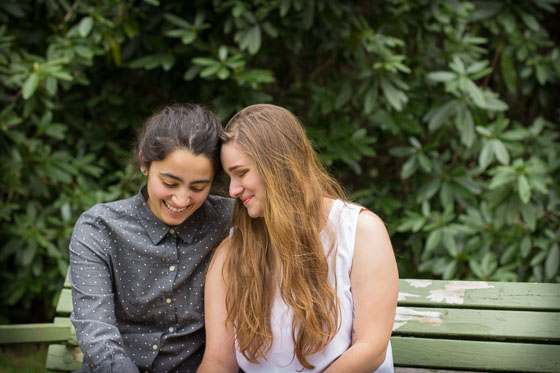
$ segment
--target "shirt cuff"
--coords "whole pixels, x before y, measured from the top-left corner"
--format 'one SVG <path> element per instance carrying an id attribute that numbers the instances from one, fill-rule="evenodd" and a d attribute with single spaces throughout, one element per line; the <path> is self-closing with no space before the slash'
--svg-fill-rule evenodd
<path id="1" fill-rule="evenodd" d="M 94 372 L 97 373 L 140 373 L 138 367 L 129 359 L 119 359 L 121 360 L 112 361 L 104 364 L 98 367 Z"/>

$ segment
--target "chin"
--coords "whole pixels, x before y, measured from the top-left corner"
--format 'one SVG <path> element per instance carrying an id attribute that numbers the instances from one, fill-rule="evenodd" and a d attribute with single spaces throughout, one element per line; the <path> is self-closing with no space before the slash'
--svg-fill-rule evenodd
<path id="1" fill-rule="evenodd" d="M 264 213 L 256 212 L 252 212 L 248 210 L 248 213 L 249 217 L 255 219 L 264 217 Z"/>
<path id="2" fill-rule="evenodd" d="M 192 214 L 192 213 L 188 214 L 185 214 L 185 216 L 176 217 L 174 216 L 168 218 L 166 224 L 172 226 L 180 225 L 181 224 L 187 220 Z"/>

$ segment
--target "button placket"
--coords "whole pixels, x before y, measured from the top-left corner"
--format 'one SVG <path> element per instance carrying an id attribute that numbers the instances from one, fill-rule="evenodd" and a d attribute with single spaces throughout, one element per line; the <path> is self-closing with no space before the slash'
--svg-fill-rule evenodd
<path id="1" fill-rule="evenodd" d="M 181 242 L 181 240 L 176 229 L 170 227 L 167 244 L 165 245 L 169 248 L 166 252 L 166 265 L 168 271 L 166 277 L 164 301 L 164 310 L 165 320 L 170 324 L 176 323 L 176 317 L 177 319 L 174 299 L 176 295 L 174 286 L 176 278 L 178 274 L 177 261 L 178 263 L 178 248 Z"/>

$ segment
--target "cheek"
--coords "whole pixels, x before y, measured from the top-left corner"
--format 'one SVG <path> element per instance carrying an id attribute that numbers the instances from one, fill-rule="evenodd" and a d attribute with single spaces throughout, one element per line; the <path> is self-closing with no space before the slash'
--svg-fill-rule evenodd
<path id="1" fill-rule="evenodd" d="M 256 181 L 255 186 L 256 184 L 256 188 L 261 195 L 262 197 L 266 197 L 266 188 L 263 181 L 260 178 Z"/>
<path id="2" fill-rule="evenodd" d="M 197 205 L 200 205 L 204 203 L 207 198 L 209 194 L 209 190 L 204 192 L 198 193 L 197 192 L 195 196 L 193 196 L 193 199 Z"/>
<path id="3" fill-rule="evenodd" d="M 154 198 L 161 198 L 164 196 L 165 192 L 164 188 L 157 182 L 153 181 L 154 180 L 149 180 L 148 183 L 148 191 L 149 197 Z"/>

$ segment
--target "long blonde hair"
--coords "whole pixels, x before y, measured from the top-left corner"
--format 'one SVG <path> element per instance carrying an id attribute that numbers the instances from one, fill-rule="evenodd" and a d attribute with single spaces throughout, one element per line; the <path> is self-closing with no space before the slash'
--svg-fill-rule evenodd
<path id="1" fill-rule="evenodd" d="M 246 209 L 237 201 L 232 222 L 234 228 L 230 241 L 230 249 L 226 255 L 224 269 L 227 274 L 227 292 L 226 303 L 229 321 L 235 325 L 238 348 L 248 361 L 256 363 L 258 358 L 265 357 L 272 344 L 271 311 L 274 298 L 277 293 L 293 312 L 292 331 L 296 357 L 305 368 L 312 369 L 307 357 L 323 349 L 335 336 L 339 328 L 340 309 L 336 290 L 329 281 L 329 264 L 320 237 L 320 233 L 326 221 L 323 211 L 324 198 L 344 199 L 341 187 L 326 171 L 312 147 L 299 121 L 288 110 L 273 105 L 261 104 L 247 107 L 235 115 L 228 123 L 222 135 L 222 143 L 235 142 L 253 159 L 266 187 L 266 200 L 263 218 L 254 219 L 248 216 Z"/>

